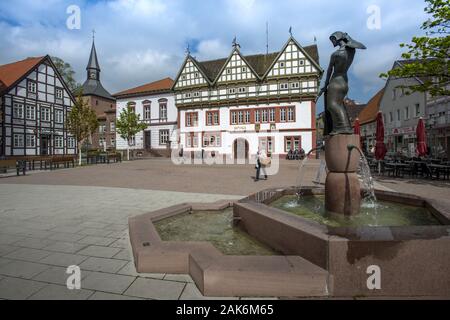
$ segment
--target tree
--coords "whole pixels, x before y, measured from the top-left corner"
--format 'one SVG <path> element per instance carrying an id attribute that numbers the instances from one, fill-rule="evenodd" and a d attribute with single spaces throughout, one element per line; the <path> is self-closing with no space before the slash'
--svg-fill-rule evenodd
<path id="1" fill-rule="evenodd" d="M 400 47 L 409 49 L 408 51 L 402 54 L 402 58 L 411 60 L 401 66 L 380 75 L 383 78 L 393 77 L 402 78 L 407 78 L 418 77 L 424 82 L 417 85 L 412 85 L 407 87 L 413 92 L 429 92 L 432 96 L 449 95 L 450 93 L 449 87 L 450 81 L 450 66 L 449 62 L 450 54 L 450 2 L 447 0 L 426 0 L 427 6 L 423 11 L 432 16 L 422 24 L 421 29 L 425 31 L 425 36 L 413 37 L 411 44 L 401 44 Z"/>
<path id="2" fill-rule="evenodd" d="M 127 141 L 128 148 L 127 149 L 127 155 L 128 161 L 130 158 L 130 151 L 131 139 L 138 133 L 143 130 L 147 129 L 147 124 L 140 122 L 140 115 L 137 115 L 134 110 L 131 106 L 131 103 L 128 103 L 126 108 L 121 112 L 119 118 L 116 122 L 116 131 L 120 134 L 121 138 Z"/>
<path id="3" fill-rule="evenodd" d="M 65 62 L 65 61 L 60 58 L 56 57 L 51 57 L 52 60 L 56 67 L 58 71 L 61 75 L 71 91 L 72 92 L 77 92 L 81 88 L 81 84 L 80 84 L 75 80 L 74 75 L 75 77 L 75 72 L 70 64 Z"/>
<path id="4" fill-rule="evenodd" d="M 82 93 L 82 92 L 78 95 L 75 103 L 67 117 L 66 124 L 69 132 L 74 136 L 77 141 L 79 157 L 79 163 L 81 166 L 81 154 L 83 145 L 91 136 L 97 129 L 99 125 L 96 113 L 95 112 L 82 97 Z"/>

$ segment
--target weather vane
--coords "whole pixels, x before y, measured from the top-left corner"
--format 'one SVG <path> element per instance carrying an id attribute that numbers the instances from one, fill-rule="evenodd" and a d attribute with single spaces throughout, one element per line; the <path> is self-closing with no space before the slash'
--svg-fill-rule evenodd
<path id="1" fill-rule="evenodd" d="M 92 31 L 92 37 L 94 41 L 95 39 L 95 34 L 96 32 L 94 28 Z"/>
<path id="2" fill-rule="evenodd" d="M 187 44 L 186 51 L 186 55 L 190 55 L 190 46 L 188 42 Z"/>

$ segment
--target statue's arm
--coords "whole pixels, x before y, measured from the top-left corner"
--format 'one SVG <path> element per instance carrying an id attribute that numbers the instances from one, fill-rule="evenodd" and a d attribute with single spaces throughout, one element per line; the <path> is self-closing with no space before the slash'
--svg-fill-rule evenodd
<path id="1" fill-rule="evenodd" d="M 330 61 L 327 72 L 325 83 L 323 89 L 322 87 L 322 92 L 324 92 L 326 91 L 330 81 L 331 77 L 333 73 L 334 67 L 334 54 L 333 54 L 330 59 Z"/>

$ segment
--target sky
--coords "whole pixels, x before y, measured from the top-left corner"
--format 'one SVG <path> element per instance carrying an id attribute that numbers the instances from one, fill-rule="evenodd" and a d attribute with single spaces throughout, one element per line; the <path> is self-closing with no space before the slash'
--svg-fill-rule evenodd
<path id="1" fill-rule="evenodd" d="M 95 30 L 95 41 L 100 65 L 102 82 L 106 89 L 113 93 L 167 77 L 175 78 L 184 60 L 188 43 L 192 55 L 200 61 L 228 57 L 232 49 L 232 41 L 235 36 L 244 55 L 266 53 L 266 23 L 268 23 L 270 52 L 279 51 L 289 38 L 289 27 L 300 44 L 305 46 L 313 44 L 316 37 L 322 69 L 326 70 L 333 47 L 328 37 L 335 31 L 346 31 L 350 36 L 366 45 L 367 50 L 358 50 L 355 60 L 349 72 L 350 89 L 348 97 L 364 104 L 386 83 L 378 75 L 389 70 L 405 49 L 399 48 L 400 43 L 411 41 L 412 37 L 423 33 L 419 26 L 428 18 L 424 12 L 425 2 L 421 0 L 277 0 L 96 0 L 1 0 L 0 5 L 0 65 L 34 56 L 50 55 L 59 57 L 72 65 L 78 82 L 83 83 L 86 78 L 86 68 L 92 42 L 92 30 Z M 74 5 L 80 8 L 80 28 L 67 28 L 67 20 L 71 21 L 73 11 L 67 9 Z M 324 108 L 319 100 L 318 112 Z"/>

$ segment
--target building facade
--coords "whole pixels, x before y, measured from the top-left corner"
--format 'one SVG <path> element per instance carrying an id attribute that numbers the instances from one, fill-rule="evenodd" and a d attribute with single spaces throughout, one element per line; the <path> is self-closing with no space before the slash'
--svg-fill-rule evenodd
<path id="1" fill-rule="evenodd" d="M 380 110 L 380 105 L 382 98 L 384 94 L 384 88 L 383 88 L 375 94 L 369 101 L 363 110 L 360 111 L 358 118 L 360 123 L 361 141 L 363 151 L 367 153 L 376 145 L 376 123 L 377 115 Z"/>
<path id="2" fill-rule="evenodd" d="M 131 139 L 130 144 L 117 134 L 117 150 L 124 150 L 128 148 L 132 150 L 139 150 L 156 153 L 165 156 L 170 156 L 170 150 L 177 147 L 177 141 L 173 137 L 175 128 L 177 130 L 177 119 L 178 115 L 174 95 L 172 88 L 174 81 L 169 78 L 160 80 L 114 94 L 117 99 L 117 117 L 120 117 L 120 113 L 129 106 L 138 114 L 141 120 L 148 125 L 147 129 L 137 134 Z"/>
<path id="3" fill-rule="evenodd" d="M 87 78 L 82 87 L 83 97 L 84 99 L 95 112 L 99 122 L 99 126 L 95 133 L 92 135 L 91 148 L 96 149 L 105 150 L 103 151 L 114 149 L 116 148 L 116 134 L 115 130 L 116 112 L 116 100 L 103 86 L 100 79 L 101 72 L 94 41 L 92 45 L 89 61 L 86 69 L 87 73 Z"/>
<path id="4" fill-rule="evenodd" d="M 315 101 L 323 71 L 320 66 L 317 45 L 303 47 L 291 36 L 281 51 L 275 53 L 243 56 L 238 44 L 234 42 L 232 51 L 228 58 L 200 62 L 188 54 L 176 78 L 174 87 L 176 103 L 179 114 L 179 145 L 183 150 L 196 152 L 201 151 L 236 157 L 238 146 L 245 148 L 245 157 L 255 155 L 259 148 L 270 154 L 284 155 L 290 150 L 303 148 L 307 152 L 316 146 L 316 119 Z"/>
<path id="5" fill-rule="evenodd" d="M 426 119 L 426 124 L 428 145 L 430 146 L 432 155 L 439 157 L 445 157 L 450 158 L 450 97 L 446 96 L 434 97 L 427 96 Z"/>
<path id="6" fill-rule="evenodd" d="M 420 117 L 425 118 L 427 101 L 425 93 L 415 92 L 408 92 L 408 88 L 402 88 L 419 84 L 422 80 L 418 78 L 396 78 L 390 77 L 386 83 L 383 96 L 380 102 L 380 110 L 383 114 L 386 133 L 386 145 L 389 152 L 401 152 L 405 154 L 414 155 L 417 140 L 416 137 L 416 129 L 418 121 Z M 409 62 L 407 61 L 395 61 L 393 68 Z"/>
<path id="7" fill-rule="evenodd" d="M 76 140 L 68 131 L 65 124 L 68 114 L 73 106 L 75 101 L 72 94 L 49 56 L 35 58 L 29 58 L 25 60 L 1 66 L 0 67 L 0 157 L 50 155 L 75 155 L 77 148 Z"/>

